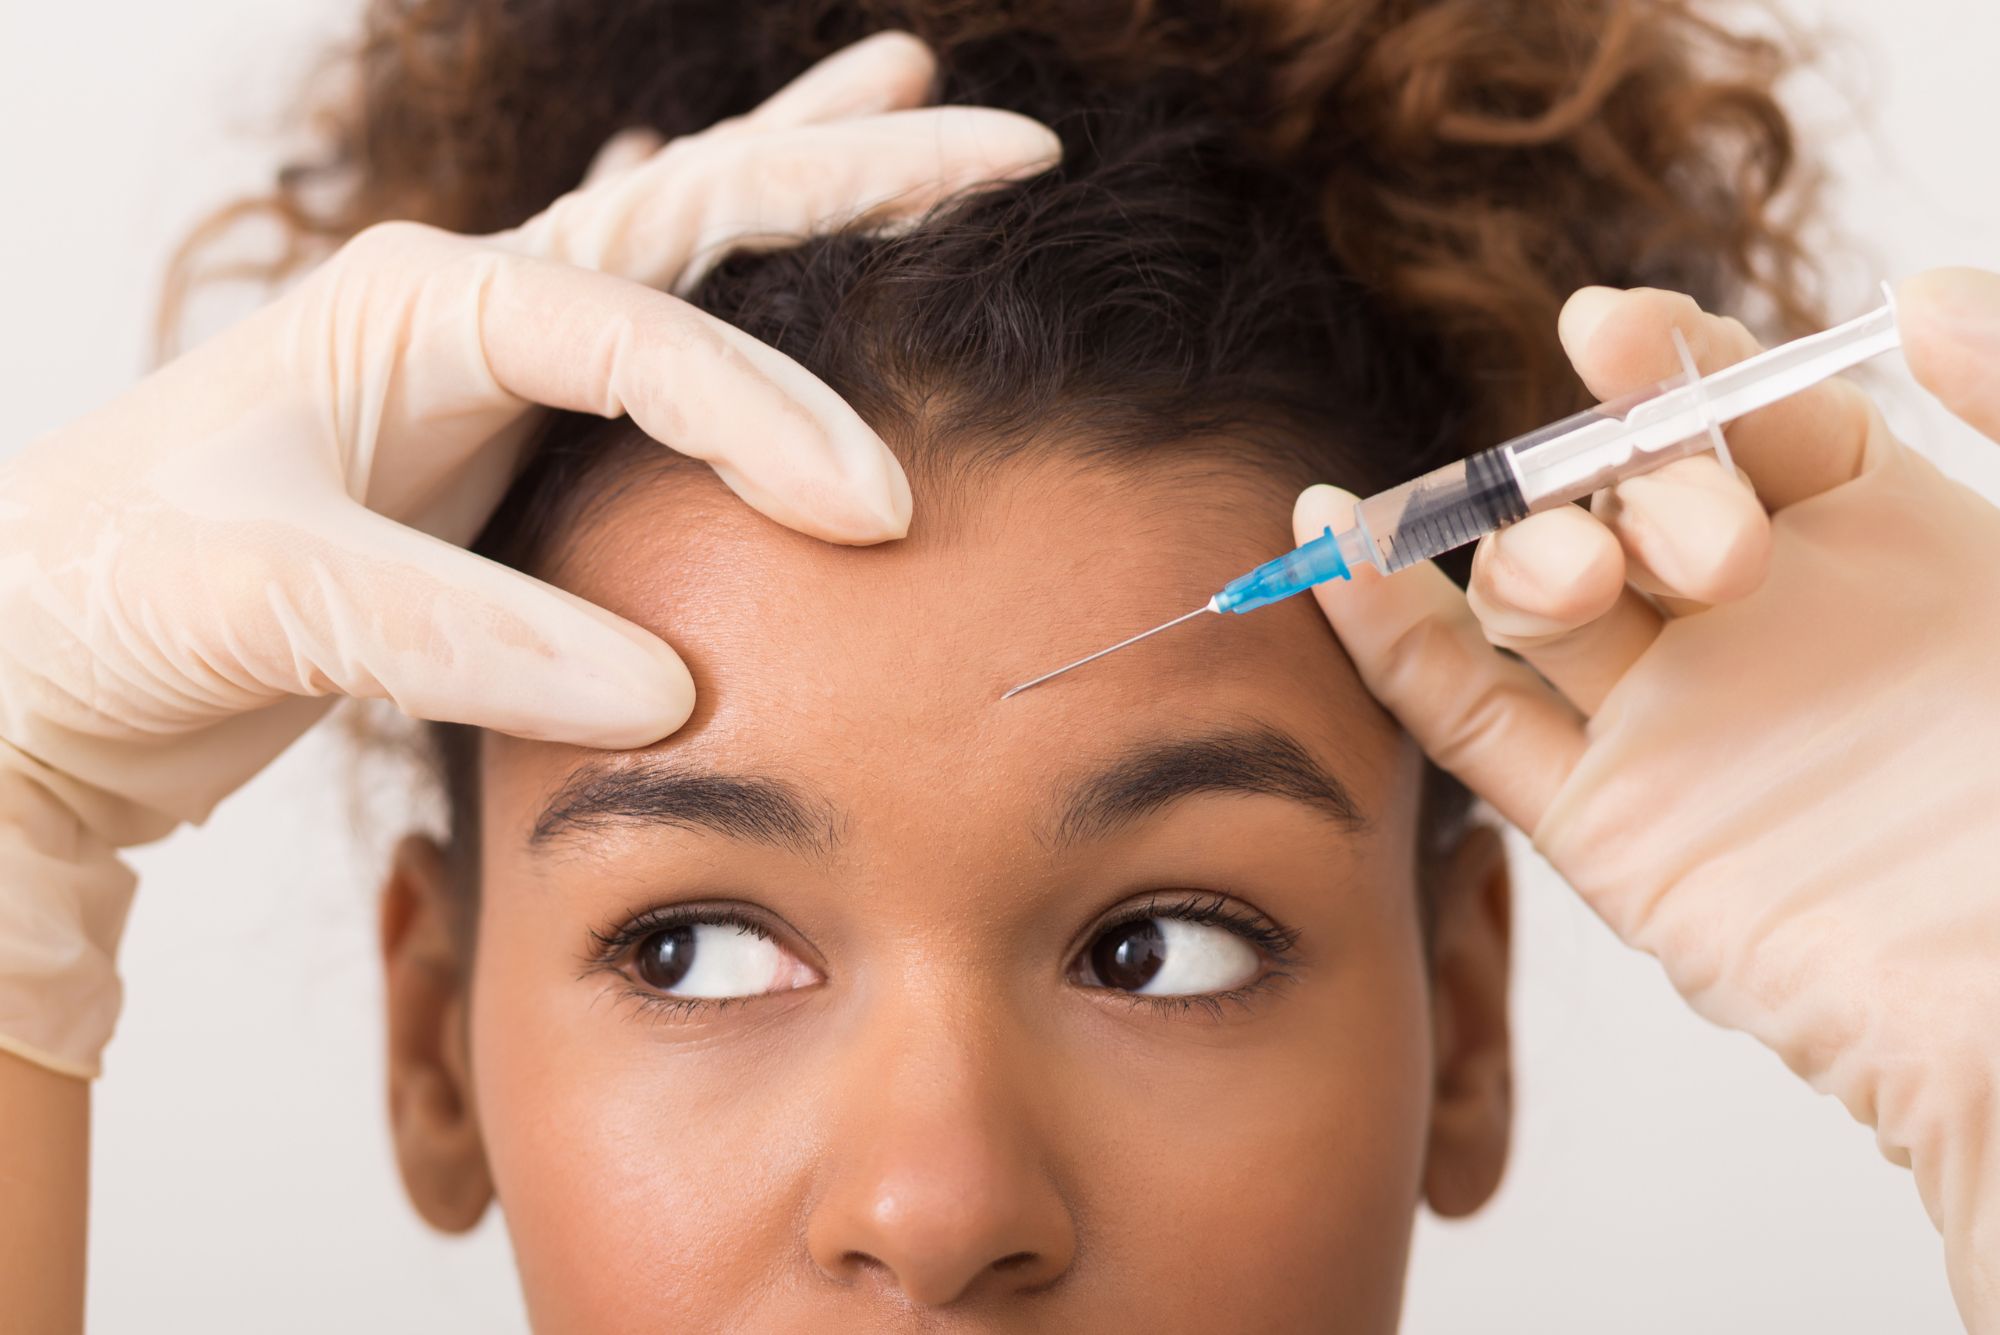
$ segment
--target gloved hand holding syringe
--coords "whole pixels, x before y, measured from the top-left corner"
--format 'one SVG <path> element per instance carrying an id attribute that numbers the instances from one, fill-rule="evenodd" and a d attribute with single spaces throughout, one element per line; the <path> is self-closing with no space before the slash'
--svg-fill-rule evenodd
<path id="1" fill-rule="evenodd" d="M 1536 513 L 1582 499 L 1682 458 L 1712 449 L 1725 467 L 1733 467 L 1721 427 L 1900 346 L 1893 295 L 1885 285 L 1885 304 L 1837 327 L 1779 346 L 1702 378 L 1677 330 L 1672 334 L 1685 374 L 1592 408 L 1456 461 L 1356 503 L 1352 525 L 1338 532 L 1328 525 L 1319 536 L 1225 584 L 1206 605 L 1010 689 L 1004 699 L 1207 612 L 1248 613 L 1333 579 L 1350 579 L 1355 566 L 1368 564 L 1387 575 L 1451 551 Z"/>
<path id="2" fill-rule="evenodd" d="M 1366 686 L 1431 758 L 1516 826 L 1622 942 L 1652 955 L 1699 1014 L 1753 1036 L 1872 1129 L 1885 1156 L 1912 1169 L 1926 1208 L 1943 1235 L 1952 1288 L 1970 1332 L 2000 1331 L 2000 1053 L 1992 1041 L 2000 1000 L 1991 954 L 2000 904 L 1990 892 L 2000 796 L 2000 712 L 1988 684 L 2000 659 L 2000 510 L 1897 442 L 1869 400 L 1837 375 L 1901 345 L 1916 379 L 1987 437 L 2000 441 L 1993 349 L 2000 346 L 2000 277 L 1942 269 L 1906 283 L 1899 299 L 1823 333 L 1760 352 L 1746 330 L 1665 292 L 1584 289 L 1563 313 L 1564 347 L 1603 404 L 1365 499 L 1322 485 L 1305 490 L 1294 509 L 1295 549 L 1230 582 L 1198 610 L 1012 689 L 1009 696 L 1206 611 L 1251 611 L 1318 585 L 1318 602 Z M 1483 538 L 1463 593 L 1428 558 Z M 1700 377 L 1690 340 L 1711 360 L 1742 359 Z M 1743 418 L 1733 451 L 1720 428 Z"/>

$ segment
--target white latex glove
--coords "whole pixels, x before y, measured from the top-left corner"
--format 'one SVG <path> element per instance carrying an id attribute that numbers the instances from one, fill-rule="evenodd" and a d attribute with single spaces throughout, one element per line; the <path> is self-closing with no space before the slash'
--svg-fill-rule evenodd
<path id="1" fill-rule="evenodd" d="M 120 399 L 0 464 L 0 1046 L 63 1073 L 93 1075 L 119 1005 L 113 961 L 133 882 L 113 851 L 197 820 L 320 717 L 336 694 L 390 699 L 410 714 L 596 747 L 644 745 L 678 728 L 693 707 L 689 675 L 671 649 L 637 626 L 462 550 L 506 487 L 535 404 L 633 419 L 666 446 L 709 461 L 732 489 L 770 518 L 830 541 L 864 543 L 902 536 L 909 520 L 908 484 L 884 444 L 829 389 L 790 360 L 666 293 L 730 248 L 778 244 L 826 226 L 905 220 L 974 185 L 1044 171 L 1060 152 L 1050 131 L 1014 114 L 971 108 L 921 109 L 935 71 L 928 51 L 912 37 L 887 33 L 831 57 L 748 115 L 635 160 L 630 140 L 614 141 L 615 167 L 517 229 L 478 239 L 399 222 L 361 233 L 283 299 L 141 382 Z"/>
<path id="2" fill-rule="evenodd" d="M 1656 956 L 1691 1005 L 1717 1023 L 1750 1033 L 1875 1130 L 1885 1155 L 1909 1167 L 1944 1238 L 1954 1296 L 1974 1332 L 2000 1331 L 2000 511 L 1898 443 L 1856 386 L 1837 381 L 1736 423 L 1731 450 L 1757 495 L 1704 454 L 1598 496 L 1593 515 L 1573 507 L 1536 516 L 1482 542 L 1467 601 L 1434 566 L 1322 588 L 1321 604 L 1372 690 L 1437 760 L 1521 828 L 1623 940 Z M 1678 372 L 1668 330 L 1679 327 L 1707 373 L 1756 351 L 1748 332 L 1670 293 L 1585 290 L 1563 312 L 1563 342 L 1590 390 L 1605 399 Z M 1964 419 L 2000 440 L 2000 277 L 1959 270 L 1916 278 L 1900 291 L 1901 327 L 1914 374 Z M 1314 487 L 1297 504 L 1299 540 L 1347 523 L 1352 497 Z M 1551 682 L 1493 650 L 1488 640 L 1517 650 Z"/>

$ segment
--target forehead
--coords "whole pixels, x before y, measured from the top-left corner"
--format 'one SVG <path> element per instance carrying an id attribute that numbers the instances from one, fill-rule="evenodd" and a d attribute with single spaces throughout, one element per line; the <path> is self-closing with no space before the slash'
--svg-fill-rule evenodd
<path id="1" fill-rule="evenodd" d="M 839 548 L 796 534 L 750 510 L 703 467 L 645 469 L 574 523 L 537 574 L 662 636 L 689 664 L 699 699 L 688 726 L 655 748 L 691 762 L 808 781 L 835 797 L 902 794 L 915 782 L 932 798 L 970 804 L 1007 801 L 1138 743 L 1228 727 L 1269 726 L 1290 734 L 1336 769 L 1375 819 L 1378 804 L 1413 790 L 1411 755 L 1391 720 L 1367 695 L 1311 598 L 1301 597 L 1245 616 L 1208 615 L 1004 702 L 1005 689 L 1201 605 L 1221 584 L 1291 545 L 1288 496 L 1253 473 L 1182 462 L 1137 475 L 1101 466 L 1046 459 L 999 468 L 942 496 L 920 494 L 909 537 L 870 548 Z M 502 754 L 532 754 L 542 769 L 581 759 L 577 750 L 502 740 Z"/>

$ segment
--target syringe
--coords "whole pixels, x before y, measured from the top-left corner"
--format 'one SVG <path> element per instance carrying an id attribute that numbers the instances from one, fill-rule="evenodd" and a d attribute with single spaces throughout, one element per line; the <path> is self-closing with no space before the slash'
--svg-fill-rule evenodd
<path id="1" fill-rule="evenodd" d="M 1366 562 L 1386 575 L 1469 543 L 1539 511 L 1567 504 L 1683 457 L 1713 449 L 1726 467 L 1733 465 L 1720 426 L 1788 397 L 1900 345 L 1892 299 L 1866 316 L 1780 346 L 1701 378 L 1678 331 L 1673 334 L 1685 374 L 1553 423 L 1357 502 L 1352 526 L 1336 534 L 1333 529 L 1229 582 L 1202 607 L 1008 690 L 1004 699 L 1207 612 L 1248 613 L 1332 579 L 1351 578 L 1352 567 Z"/>

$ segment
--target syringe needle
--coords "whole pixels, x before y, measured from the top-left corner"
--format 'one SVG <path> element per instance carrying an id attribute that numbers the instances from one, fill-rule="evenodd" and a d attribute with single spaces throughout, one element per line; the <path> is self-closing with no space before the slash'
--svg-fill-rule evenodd
<path id="1" fill-rule="evenodd" d="M 1016 686 L 1005 692 L 1001 698 L 1004 700 L 1095 660 L 1189 620 L 1206 612 L 1215 610 L 1214 605 L 1210 603 L 1160 625 Z"/>

